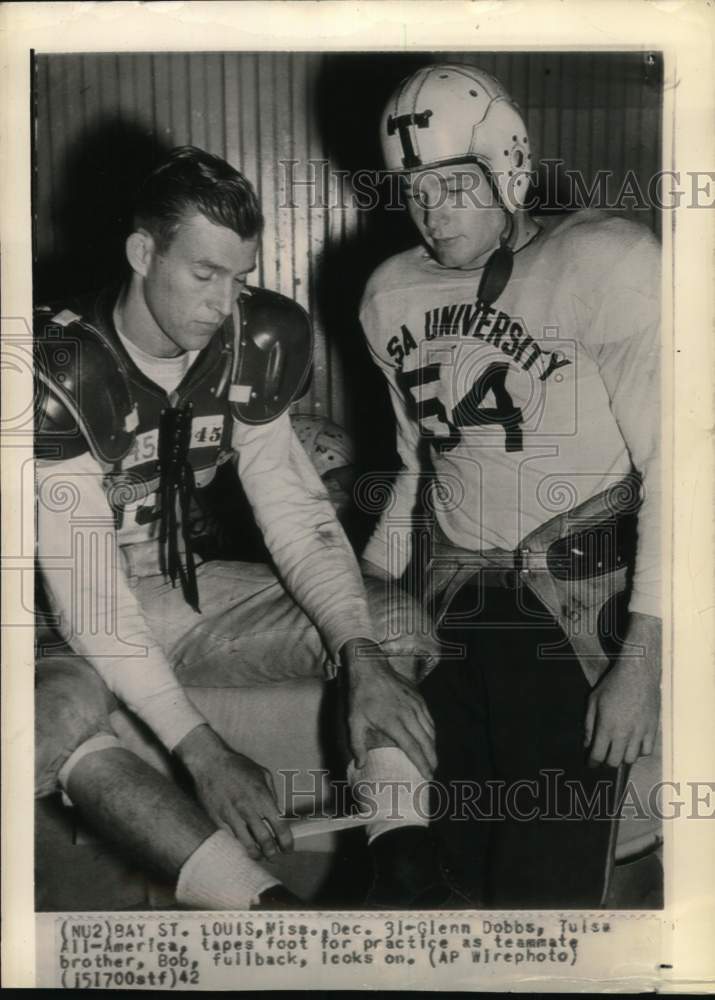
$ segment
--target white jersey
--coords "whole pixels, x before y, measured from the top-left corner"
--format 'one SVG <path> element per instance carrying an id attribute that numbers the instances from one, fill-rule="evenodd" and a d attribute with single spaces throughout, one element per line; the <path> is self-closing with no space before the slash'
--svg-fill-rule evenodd
<path id="1" fill-rule="evenodd" d="M 397 446 L 404 467 L 396 479 L 394 503 L 384 512 L 364 556 L 395 577 L 402 574 L 410 558 L 410 516 L 417 499 L 418 477 L 430 466 L 444 489 L 436 516 L 441 530 L 454 544 L 476 551 L 497 547 L 515 550 L 525 536 L 558 514 L 576 507 L 623 477 L 633 466 L 642 474 L 644 484 L 631 610 L 660 615 L 659 545 L 660 439 L 659 369 L 660 255 L 658 243 L 646 227 L 591 210 L 542 223 L 542 232 L 515 254 L 512 278 L 492 307 L 476 299 L 482 271 L 445 268 L 419 246 L 392 258 L 377 269 L 367 285 L 360 316 L 374 359 L 387 378 L 397 422 Z"/>

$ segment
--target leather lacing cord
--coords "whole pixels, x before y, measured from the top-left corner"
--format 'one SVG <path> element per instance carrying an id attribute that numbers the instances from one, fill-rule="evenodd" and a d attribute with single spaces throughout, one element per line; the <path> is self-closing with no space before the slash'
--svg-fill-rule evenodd
<path id="1" fill-rule="evenodd" d="M 190 531 L 190 505 L 195 485 L 193 469 L 188 459 L 191 436 L 193 406 L 190 401 L 179 408 L 168 407 L 160 414 L 158 452 L 160 483 L 159 487 L 161 510 L 160 548 L 162 561 L 162 570 L 175 587 L 178 577 L 185 600 L 196 612 L 200 612 L 197 580 Z M 183 563 L 180 555 L 178 540 L 177 501 L 180 514 L 182 535 L 185 550 Z"/>

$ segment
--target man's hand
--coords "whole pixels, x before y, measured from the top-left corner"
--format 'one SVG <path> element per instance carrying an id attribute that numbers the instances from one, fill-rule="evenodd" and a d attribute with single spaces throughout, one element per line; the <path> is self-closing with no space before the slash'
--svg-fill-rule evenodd
<path id="1" fill-rule="evenodd" d="M 652 616 L 632 613 L 623 653 L 595 687 L 589 699 L 585 723 L 585 746 L 591 746 L 589 761 L 593 766 L 604 763 L 615 768 L 622 763 L 633 764 L 638 757 L 651 754 L 655 743 L 659 721 L 662 629 L 660 620 Z M 632 646 L 642 646 L 645 652 L 639 657 Z"/>
<path id="2" fill-rule="evenodd" d="M 275 855 L 277 850 L 290 851 L 294 845 L 289 825 L 280 817 L 271 773 L 248 757 L 230 750 L 208 725 L 201 725 L 190 731 L 177 746 L 175 752 L 192 776 L 198 798 L 212 820 L 220 827 L 234 833 L 253 859 L 269 859 Z"/>
<path id="3" fill-rule="evenodd" d="M 347 678 L 348 720 L 350 747 L 357 767 L 363 767 L 367 750 L 382 745 L 395 745 L 401 748 L 427 780 L 431 777 L 437 765 L 434 723 L 422 698 L 417 689 L 395 671 L 378 645 L 367 640 L 352 640 L 343 646 L 342 657 Z M 380 742 L 380 736 L 388 738 L 388 743 Z"/>

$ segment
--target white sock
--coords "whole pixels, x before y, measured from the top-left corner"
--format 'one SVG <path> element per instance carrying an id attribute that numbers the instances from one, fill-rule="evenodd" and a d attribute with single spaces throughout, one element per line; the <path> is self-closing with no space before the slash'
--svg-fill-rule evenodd
<path id="1" fill-rule="evenodd" d="M 375 820 L 365 825 L 369 843 L 381 834 L 406 826 L 428 827 L 426 792 L 416 796 L 416 789 L 425 783 L 424 777 L 401 749 L 394 747 L 381 747 L 367 751 L 364 768 L 357 769 L 352 761 L 348 768 L 348 780 L 353 787 L 359 782 L 369 783 L 362 795 L 378 808 Z M 360 799 L 360 790 L 358 786 L 357 791 Z M 419 804 L 422 810 L 416 809 Z"/>
<path id="2" fill-rule="evenodd" d="M 189 857 L 181 868 L 175 892 L 177 901 L 183 905 L 194 909 L 217 910 L 246 909 L 258 902 L 259 894 L 271 886 L 279 884 L 279 880 L 251 859 L 240 842 L 225 830 L 218 830 L 200 845 Z"/>

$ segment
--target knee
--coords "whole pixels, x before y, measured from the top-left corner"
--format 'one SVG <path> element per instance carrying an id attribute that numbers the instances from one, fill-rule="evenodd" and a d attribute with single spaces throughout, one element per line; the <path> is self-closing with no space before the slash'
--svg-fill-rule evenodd
<path id="1" fill-rule="evenodd" d="M 49 728 L 69 733 L 76 733 L 79 739 L 88 738 L 106 724 L 108 717 L 114 706 L 113 696 L 97 672 L 85 661 L 78 657 L 46 661 L 38 671 L 36 691 L 36 706 L 38 729 Z"/>
<path id="2" fill-rule="evenodd" d="M 430 613 L 422 603 L 399 586 L 397 582 L 367 577 L 365 583 L 371 618 L 377 637 L 393 666 L 401 675 L 418 684 L 439 662 L 441 648 Z"/>
<path id="3" fill-rule="evenodd" d="M 59 772 L 63 764 L 75 750 L 90 738 L 100 733 L 112 733 L 108 715 L 115 705 L 112 694 L 94 669 L 80 658 L 56 658 L 38 665 L 35 701 L 36 741 L 36 792 L 38 796 L 49 794 L 57 789 Z"/>

